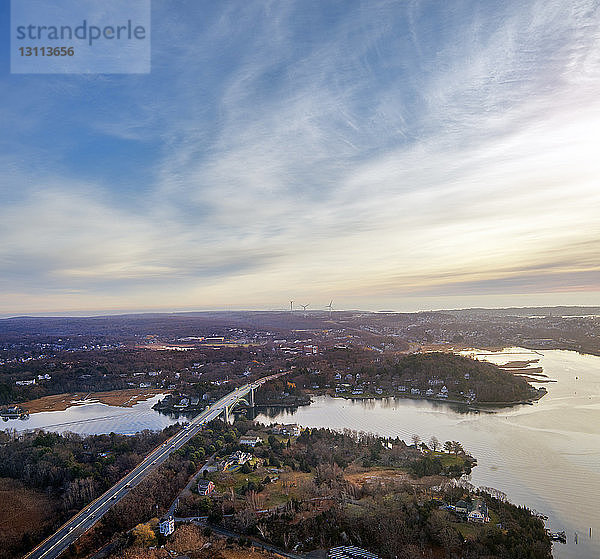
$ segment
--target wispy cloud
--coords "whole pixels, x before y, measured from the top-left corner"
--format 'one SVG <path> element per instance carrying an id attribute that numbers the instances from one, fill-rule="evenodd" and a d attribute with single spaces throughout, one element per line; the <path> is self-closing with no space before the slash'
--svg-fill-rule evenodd
<path id="1" fill-rule="evenodd" d="M 0 207 L 0 261 L 2 265 L 0 306 L 16 310 L 137 307 L 174 306 L 275 306 L 294 292 L 315 300 L 340 293 L 350 304 L 396 306 L 430 305 L 433 295 L 451 307 L 471 296 L 521 300 L 555 292 L 557 304 L 580 294 L 580 302 L 589 302 L 590 293 L 599 292 L 600 194 L 595 184 L 600 171 L 599 151 L 600 16 L 596 2 L 409 3 L 379 2 L 345 4 L 343 9 L 315 2 L 213 4 L 184 2 L 177 6 L 155 5 L 153 32 L 153 73 L 148 76 L 94 77 L 4 77 L 3 110 L 14 125 L 2 133 L 2 193 L 7 202 Z"/>

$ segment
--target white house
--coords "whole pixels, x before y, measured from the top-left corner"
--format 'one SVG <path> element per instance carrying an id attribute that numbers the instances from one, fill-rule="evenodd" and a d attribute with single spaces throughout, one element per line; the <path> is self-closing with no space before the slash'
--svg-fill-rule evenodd
<path id="1" fill-rule="evenodd" d="M 21 386 L 32 385 L 36 383 L 35 377 L 34 379 L 30 380 L 28 380 L 16 381 L 15 384 Z"/>
<path id="2" fill-rule="evenodd" d="M 241 445 L 245 445 L 253 447 L 257 445 L 262 440 L 260 437 L 256 436 L 244 436 L 240 438 L 239 443 Z"/>
<path id="3" fill-rule="evenodd" d="M 171 535 L 175 531 L 175 527 L 174 518 L 171 516 L 163 519 L 159 524 L 159 530 L 162 535 L 167 536 Z"/>

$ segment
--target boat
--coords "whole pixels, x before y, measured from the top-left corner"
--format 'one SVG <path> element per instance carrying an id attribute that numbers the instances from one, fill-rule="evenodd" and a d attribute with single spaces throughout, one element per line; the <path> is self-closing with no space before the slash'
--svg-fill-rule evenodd
<path id="1" fill-rule="evenodd" d="M 550 532 L 549 536 L 552 541 L 557 541 L 566 545 L 567 539 L 565 531 L 561 531 L 559 532 Z"/>

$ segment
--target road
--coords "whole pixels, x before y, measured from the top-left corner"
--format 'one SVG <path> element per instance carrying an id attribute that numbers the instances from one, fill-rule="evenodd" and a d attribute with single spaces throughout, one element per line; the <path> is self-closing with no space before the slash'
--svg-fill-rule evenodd
<path id="1" fill-rule="evenodd" d="M 55 559 L 67 548 L 100 519 L 108 510 L 125 496 L 146 477 L 168 458 L 170 454 L 183 446 L 202 429 L 205 424 L 216 418 L 240 399 L 266 382 L 278 377 L 286 373 L 277 373 L 237 388 L 222 398 L 195 417 L 179 432 L 156 448 L 145 457 L 140 464 L 102 495 L 88 505 L 38 546 L 24 557 L 24 559 Z"/>
<path id="2" fill-rule="evenodd" d="M 217 526 L 207 523 L 206 517 L 202 517 L 202 519 L 189 519 L 189 521 L 199 526 L 209 526 L 213 532 L 223 536 L 239 539 L 241 537 L 247 538 L 251 541 L 253 546 L 291 559 L 306 559 L 306 556 L 285 550 L 252 537 L 248 538 L 247 536 L 228 530 L 220 526 Z M 187 521 L 188 519 L 179 519 L 182 521 Z"/>

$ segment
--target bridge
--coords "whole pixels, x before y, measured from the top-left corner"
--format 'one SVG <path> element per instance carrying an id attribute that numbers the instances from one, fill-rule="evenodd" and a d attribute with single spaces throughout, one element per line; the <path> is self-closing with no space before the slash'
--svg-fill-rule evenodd
<path id="1" fill-rule="evenodd" d="M 231 403 L 224 406 L 222 412 L 225 422 L 229 423 L 230 415 L 234 407 L 240 403 L 244 403 L 250 407 L 254 408 L 254 394 L 256 389 L 260 386 L 255 383 L 251 383 L 235 390 L 229 394 L 232 398 Z M 246 396 L 250 396 L 248 401 Z"/>
<path id="2" fill-rule="evenodd" d="M 242 402 L 254 407 L 254 391 L 264 383 L 288 373 L 282 372 L 262 378 L 256 381 L 237 388 L 223 397 L 192 419 L 182 430 L 149 453 L 136 467 L 102 495 L 90 503 L 49 537 L 23 558 L 26 559 L 55 559 L 101 518 L 110 508 L 121 500 L 136 486 L 169 457 L 171 453 L 181 448 L 202 429 L 204 425 L 222 415 L 227 423 L 234 407 Z M 249 395 L 249 401 L 245 399 Z"/>

